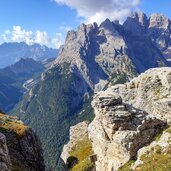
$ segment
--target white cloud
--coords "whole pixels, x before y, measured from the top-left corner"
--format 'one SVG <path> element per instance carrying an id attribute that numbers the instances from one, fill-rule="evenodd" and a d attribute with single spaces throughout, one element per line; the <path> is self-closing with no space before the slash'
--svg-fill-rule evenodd
<path id="1" fill-rule="evenodd" d="M 51 42 L 54 46 L 55 44 L 55 48 L 58 48 L 63 44 L 64 40 L 64 35 L 63 37 L 62 33 L 56 33 L 55 37 L 53 38 L 52 38 Z"/>
<path id="2" fill-rule="evenodd" d="M 47 32 L 43 31 L 43 32 L 38 30 L 34 32 L 30 30 L 26 30 L 24 29 L 20 26 L 13 26 L 13 29 L 11 30 L 5 30 L 3 34 L 0 35 L 0 43 L 7 42 L 24 42 L 30 45 L 37 43 L 41 45 L 45 45 L 49 47 L 55 48 L 59 48 L 64 42 L 64 35 L 67 30 L 68 32 L 69 27 L 61 27 L 61 29 L 58 29 L 63 33 L 57 33 L 52 37 L 49 36 Z"/>
<path id="3" fill-rule="evenodd" d="M 7 35 L 6 34 L 2 34 L 1 36 L 2 42 L 4 42 L 8 41 Z"/>
<path id="4" fill-rule="evenodd" d="M 43 45 L 45 45 L 49 43 L 49 40 L 47 32 L 43 32 L 37 31 L 36 31 L 35 35 L 36 33 L 35 37 L 35 41 L 33 42 Z"/>
<path id="5" fill-rule="evenodd" d="M 32 45 L 34 41 L 33 38 L 33 32 L 31 31 L 27 31 L 21 28 L 21 26 L 13 26 L 12 35 L 12 41 L 16 42 L 19 41 L 23 41 L 30 45 L 31 43 Z"/>
<path id="6" fill-rule="evenodd" d="M 122 20 L 127 16 L 128 16 L 131 11 L 137 8 L 138 5 L 140 0 L 53 0 L 56 2 L 61 5 L 66 5 L 74 9 L 76 9 L 78 16 L 83 17 L 84 17 L 86 22 L 97 22 L 99 23 L 108 18 L 112 20 L 118 19 Z"/>

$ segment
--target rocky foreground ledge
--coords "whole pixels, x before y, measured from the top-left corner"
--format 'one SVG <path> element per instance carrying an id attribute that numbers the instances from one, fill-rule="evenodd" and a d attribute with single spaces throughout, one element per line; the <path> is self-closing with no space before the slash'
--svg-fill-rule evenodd
<path id="1" fill-rule="evenodd" d="M 32 129 L 24 125 L 21 121 L 17 120 L 17 118 L 3 114 L 0 113 L 0 171 L 45 171 L 45 169 L 43 157 L 43 151 L 41 147 L 41 144 L 37 136 Z"/>
<path id="2" fill-rule="evenodd" d="M 162 168 L 169 169 L 171 162 L 170 163 L 171 151 L 170 153 L 171 145 L 171 131 L 170 127 L 171 115 L 171 68 L 157 68 L 155 69 L 151 69 L 142 74 L 128 83 L 120 85 L 116 85 L 108 88 L 107 90 L 97 93 L 94 97 L 92 104 L 95 114 L 94 120 L 88 125 L 82 123 L 87 133 L 88 138 L 85 142 L 91 142 L 91 153 L 87 153 L 86 159 L 92 162 L 97 171 L 139 171 L 150 170 L 154 167 L 157 169 Z M 62 155 L 66 165 L 70 161 L 73 170 L 76 171 L 79 163 L 84 161 L 79 160 L 71 151 L 72 148 L 67 146 L 69 148 L 64 148 L 63 154 L 70 154 L 70 156 Z M 80 133 L 79 125 L 74 126 L 75 130 L 74 134 Z M 79 146 L 79 137 L 74 143 L 74 147 Z M 70 157 L 75 157 L 74 161 L 69 159 L 74 159 Z M 71 139 L 72 141 L 73 134 L 71 134 Z M 69 149 L 69 153 L 65 152 Z M 87 168 L 85 165 L 83 169 Z"/>

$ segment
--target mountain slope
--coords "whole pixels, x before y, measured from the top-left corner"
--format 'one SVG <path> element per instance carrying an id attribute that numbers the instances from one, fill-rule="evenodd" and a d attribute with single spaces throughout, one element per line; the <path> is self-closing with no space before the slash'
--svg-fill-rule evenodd
<path id="1" fill-rule="evenodd" d="M 57 56 L 58 52 L 58 50 L 46 47 L 47 46 L 42 46 L 38 44 L 30 45 L 25 44 L 27 43 L 22 42 L 20 43 L 4 43 L 0 45 L 0 58 L 1 62 L 0 64 L 0 68 L 3 68 L 12 64 L 13 64 L 21 58 L 32 58 L 35 60 L 43 60 L 49 58 L 53 58 Z"/>
<path id="2" fill-rule="evenodd" d="M 37 78 L 43 72 L 45 68 L 44 67 L 41 63 L 28 58 L 29 59 L 22 59 L 16 63 L 10 66 L 3 69 L 0 69 L 0 95 L 1 93 L 0 100 L 0 107 L 3 111 L 7 111 L 11 110 L 14 106 L 16 104 L 17 104 L 20 99 L 25 91 L 23 86 L 24 82 L 31 78 Z"/>
<path id="3" fill-rule="evenodd" d="M 85 119 L 91 119 L 91 108 L 89 114 L 86 113 L 86 116 L 83 112 L 79 117 L 79 110 L 84 107 L 82 102 L 86 103 L 86 96 L 83 100 L 84 93 L 88 91 L 88 85 L 78 76 L 70 72 L 67 62 L 63 67 L 57 66 L 48 71 L 42 80 L 24 97 L 23 101 L 19 103 L 18 107 L 13 112 L 20 111 L 19 117 L 34 128 L 41 139 L 45 151 L 44 155 L 47 160 L 46 161 L 47 166 L 51 166 L 53 171 L 55 170 L 56 164 L 62 148 L 64 143 L 66 143 L 68 139 L 68 131 L 71 125 L 75 124 Z"/>
<path id="4" fill-rule="evenodd" d="M 98 27 L 96 23 L 87 25 L 83 24 L 79 26 L 77 31 L 69 31 L 67 36 L 66 41 L 59 54 L 59 56 L 55 61 L 52 68 L 43 73 L 39 82 L 25 95 L 23 99 L 13 111 L 13 114 L 17 114 L 24 122 L 32 126 L 36 131 L 42 140 L 45 151 L 45 155 L 46 163 L 54 170 L 58 161 L 62 147 L 68 140 L 69 128 L 72 125 L 84 120 L 91 120 L 93 117 L 93 111 L 90 104 L 91 99 L 94 92 L 104 89 L 109 85 L 128 81 L 137 75 L 146 70 L 154 67 L 169 66 L 169 64 L 158 47 L 157 48 L 147 33 L 147 35 L 132 33 L 127 29 L 125 25 L 121 25 L 117 22 L 112 22 L 107 19 Z M 140 26 L 140 28 L 145 26 Z"/>

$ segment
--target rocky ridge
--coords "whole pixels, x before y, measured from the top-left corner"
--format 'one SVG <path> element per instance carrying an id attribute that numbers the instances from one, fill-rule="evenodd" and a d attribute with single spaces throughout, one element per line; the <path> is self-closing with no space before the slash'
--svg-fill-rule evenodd
<path id="1" fill-rule="evenodd" d="M 24 42 L 17 43 L 17 42 L 6 42 L 0 45 L 0 59 L 1 61 L 0 68 L 3 68 L 13 64 L 17 61 L 22 58 L 31 58 L 37 61 L 42 61 L 46 59 L 57 57 L 58 51 L 59 50 L 55 49 L 49 48 L 45 46 L 40 46 L 42 45 L 38 44 L 29 45 Z"/>
<path id="2" fill-rule="evenodd" d="M 125 21 L 124 26 L 126 29 L 127 30 L 138 35 L 143 34 L 141 35 L 149 36 L 149 37 L 157 48 L 159 48 L 166 59 L 170 59 L 171 57 L 171 20 L 164 15 L 155 13 L 150 16 L 150 18 L 146 18 L 148 17 L 142 12 L 137 12 L 139 13 L 132 13 L 132 15 Z"/>

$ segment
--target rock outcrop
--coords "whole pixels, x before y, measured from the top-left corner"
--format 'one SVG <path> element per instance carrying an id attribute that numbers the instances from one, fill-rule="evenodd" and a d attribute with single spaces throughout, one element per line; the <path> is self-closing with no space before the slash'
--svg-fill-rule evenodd
<path id="1" fill-rule="evenodd" d="M 63 151 L 61 155 L 61 157 L 65 163 L 66 163 L 69 156 L 70 156 L 69 152 L 71 151 L 73 147 L 77 145 L 78 141 L 80 141 L 86 138 L 88 138 L 88 128 L 89 122 L 82 122 L 76 125 L 71 127 L 70 130 L 70 140 L 68 144 L 64 146 Z"/>
<path id="2" fill-rule="evenodd" d="M 0 166 L 4 168 L 4 171 L 44 171 L 45 169 L 41 144 L 38 138 L 31 128 L 28 127 L 24 125 L 23 124 L 22 122 L 17 120 L 17 118 L 2 114 L 0 114 L 0 130 L 1 134 L 0 145 L 0 152 L 2 153 L 1 158 L 2 156 L 2 162 Z"/>
<path id="3" fill-rule="evenodd" d="M 150 160 L 153 164 L 149 167 L 153 167 L 155 166 L 151 166 L 154 165 L 154 160 L 156 160 L 156 164 L 155 168 L 156 170 L 161 169 L 162 169 L 164 165 L 164 167 L 166 170 L 170 170 L 168 167 L 168 163 L 170 162 L 170 158 L 168 161 L 167 157 L 168 155 L 168 159 L 170 157 L 171 139 L 171 129 L 169 128 L 168 128 L 160 135 L 151 143 L 147 146 L 144 147 L 139 150 L 137 154 L 137 158 L 135 162 L 130 166 L 132 169 L 133 170 L 138 170 L 139 167 L 139 170 L 143 170 L 144 165 L 146 165 L 147 164 L 145 160 L 143 159 Z M 163 158 L 165 162 L 166 163 L 161 162 L 160 159 L 161 161 L 160 157 L 164 157 Z M 156 153 L 159 156 L 155 156 Z M 158 162 L 157 160 L 158 157 Z M 151 170 L 150 168 L 148 169 Z M 165 156 L 165 160 L 164 158 Z"/>
<path id="4" fill-rule="evenodd" d="M 95 110 L 95 114 L 96 116 L 92 123 L 89 126 L 89 135 L 92 141 L 93 145 L 93 152 L 97 155 L 96 168 L 97 171 L 108 171 L 112 170 L 115 171 L 125 163 L 132 159 L 136 158 L 137 151 L 142 147 L 151 142 L 156 135 L 165 127 L 165 123 L 160 120 L 150 116 L 150 115 L 129 105 L 123 103 L 121 97 L 114 93 L 109 93 L 104 91 L 99 93 L 95 96 L 92 104 Z"/>

